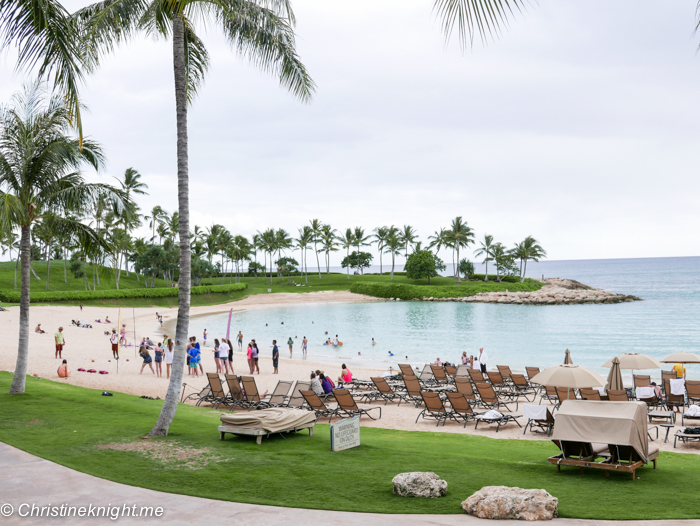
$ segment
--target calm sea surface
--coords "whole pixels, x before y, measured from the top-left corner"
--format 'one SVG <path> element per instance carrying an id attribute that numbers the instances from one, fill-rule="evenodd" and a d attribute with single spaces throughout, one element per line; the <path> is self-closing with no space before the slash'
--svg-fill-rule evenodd
<path id="1" fill-rule="evenodd" d="M 400 362 L 420 364 L 437 359 L 458 362 L 462 352 L 477 354 L 479 347 L 484 347 L 489 356 L 490 365 L 505 364 L 522 371 L 525 366 L 547 367 L 563 362 L 565 348 L 570 349 L 575 363 L 608 374 L 601 366 L 607 359 L 624 352 L 638 352 L 660 357 L 674 351 L 700 352 L 700 257 L 682 258 L 551 261 L 528 264 L 528 276 L 564 277 L 578 280 L 593 287 L 639 296 L 646 301 L 608 305 L 576 305 L 530 306 L 447 303 L 400 302 L 339 305 L 311 305 L 254 310 L 232 314 L 231 339 L 242 329 L 245 342 L 256 338 L 264 357 L 270 353 L 272 339 L 277 339 L 284 358 L 288 337 L 295 338 L 294 357 L 301 359 L 301 339 L 305 336 L 310 340 L 308 358 L 358 365 L 396 366 Z M 212 339 L 225 334 L 229 314 L 192 318 L 190 333 L 199 336 L 206 327 Z M 322 345 L 326 338 L 337 335 L 344 345 L 337 348 Z M 700 366 L 690 366 L 690 376 L 700 377 Z M 371 346 L 372 337 L 378 343 Z"/>

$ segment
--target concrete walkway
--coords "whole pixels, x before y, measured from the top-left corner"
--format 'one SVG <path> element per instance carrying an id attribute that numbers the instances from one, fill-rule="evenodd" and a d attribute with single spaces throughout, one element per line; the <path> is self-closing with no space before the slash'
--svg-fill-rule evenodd
<path id="1" fill-rule="evenodd" d="M 103 525 L 111 524 L 128 525 L 160 523 L 176 526 L 185 525 L 206 525 L 267 526 L 298 525 L 387 526 L 439 525 L 484 526 L 492 522 L 465 515 L 388 515 L 322 511 L 233 503 L 159 492 L 115 483 L 78 472 L 32 455 L 0 442 L 0 513 L 0 522 L 3 526 L 56 524 L 67 525 Z M 163 508 L 162 517 L 144 517 L 122 516 L 118 519 L 87 517 L 61 517 L 47 518 L 18 516 L 18 512 L 26 513 L 31 509 L 25 504 L 39 506 L 108 506 L 140 510 L 142 506 Z M 551 525 L 594 526 L 671 525 L 700 526 L 700 520 L 683 521 L 603 521 L 557 519 Z M 8 504 L 14 510 L 8 518 Z"/>

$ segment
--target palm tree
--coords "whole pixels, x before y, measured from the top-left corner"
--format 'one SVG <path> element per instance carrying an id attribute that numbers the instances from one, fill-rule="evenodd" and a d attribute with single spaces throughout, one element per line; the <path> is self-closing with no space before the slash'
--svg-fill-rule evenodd
<path id="1" fill-rule="evenodd" d="M 547 253 L 546 252 L 535 238 L 531 236 L 527 236 L 525 240 L 521 244 L 523 249 L 521 254 L 524 265 L 521 273 L 521 277 L 520 281 L 523 282 L 525 278 L 527 263 L 528 259 L 537 262 L 541 259 L 546 257 Z"/>
<path id="2" fill-rule="evenodd" d="M 217 227 L 216 248 L 217 252 L 221 257 L 222 280 L 222 284 L 226 283 L 225 282 L 225 277 L 226 273 L 225 260 L 224 260 L 226 253 L 227 248 L 232 241 L 233 237 L 227 229 L 221 225 L 216 225 Z"/>
<path id="3" fill-rule="evenodd" d="M 475 252 L 476 256 L 484 255 L 484 260 L 486 272 L 484 281 L 488 281 L 488 262 L 492 260 L 493 239 L 493 235 L 485 235 L 484 240 L 480 242 L 480 247 Z"/>
<path id="4" fill-rule="evenodd" d="M 409 245 L 414 244 L 417 239 L 417 234 L 413 227 L 409 225 L 404 225 L 403 229 L 401 233 L 401 237 L 405 246 L 405 256 L 408 257 L 408 253 Z"/>
<path id="5" fill-rule="evenodd" d="M 368 242 L 372 236 L 365 236 L 365 230 L 361 227 L 355 227 L 353 233 L 354 239 L 354 244 L 357 248 L 358 258 L 360 253 L 361 246 L 370 246 Z"/>
<path id="6" fill-rule="evenodd" d="M 328 275 L 330 271 L 330 251 L 336 251 L 338 243 L 337 242 L 336 229 L 332 229 L 330 225 L 323 225 L 321 233 L 321 238 L 322 248 L 325 253 L 325 257 L 326 269 Z"/>
<path id="7" fill-rule="evenodd" d="M 383 273 L 383 268 L 382 257 L 384 250 L 384 245 L 389 232 L 389 228 L 385 226 L 374 228 L 374 242 L 376 242 L 378 246 L 378 250 L 380 258 L 380 275 L 384 274 Z"/>
<path id="8" fill-rule="evenodd" d="M 466 247 L 473 242 L 474 235 L 472 230 L 462 218 L 460 215 L 453 220 L 449 229 L 447 232 L 447 236 L 449 241 L 453 246 L 457 256 L 456 261 L 460 262 L 459 253 L 461 247 Z M 461 282 L 458 270 L 456 273 L 457 283 Z"/>
<path id="9" fill-rule="evenodd" d="M 150 221 L 149 226 L 152 230 L 151 244 L 155 238 L 156 232 L 157 227 L 162 223 L 163 219 L 167 218 L 167 211 L 163 210 L 161 206 L 157 205 L 152 209 L 150 216 L 144 216 L 144 219 Z"/>
<path id="10" fill-rule="evenodd" d="M 222 226 L 214 224 L 206 230 L 206 234 L 204 238 L 204 242 L 206 249 L 207 258 L 210 264 L 210 268 L 213 268 L 213 256 L 217 253 L 218 241 L 218 237 Z M 213 275 L 210 275 L 210 282 L 213 283 Z"/>
<path id="11" fill-rule="evenodd" d="M 275 239 L 274 246 L 278 254 L 278 261 L 282 256 L 282 251 L 291 248 L 293 245 L 293 239 L 289 235 L 284 229 L 278 229 L 275 233 Z M 280 274 L 282 275 L 282 281 L 284 285 L 284 274 L 278 266 L 277 271 L 277 282 L 278 282 Z"/>
<path id="12" fill-rule="evenodd" d="M 348 261 L 347 268 L 347 279 L 350 280 L 349 274 L 349 270 L 350 266 L 349 261 L 349 250 L 354 244 L 355 239 L 354 234 L 351 228 L 347 228 L 345 234 L 341 234 L 338 238 L 341 247 L 346 250 L 346 256 Z"/>
<path id="13" fill-rule="evenodd" d="M 261 246 L 267 256 L 269 253 L 270 263 L 270 285 L 272 285 L 272 276 L 273 254 L 276 250 L 277 240 L 275 232 L 273 229 L 267 229 L 261 235 Z M 266 269 L 266 275 L 267 273 L 267 267 Z"/>
<path id="14" fill-rule="evenodd" d="M 313 236 L 314 251 L 316 255 L 318 271 L 319 279 L 321 278 L 320 263 L 318 255 L 318 251 L 317 244 L 320 240 L 323 225 L 318 219 L 314 219 L 310 221 L 310 226 L 313 232 Z"/>
<path id="15" fill-rule="evenodd" d="M 523 241 L 515 244 L 513 248 L 509 252 L 514 259 L 519 259 L 520 263 L 519 273 L 521 277 L 523 273 L 523 261 L 525 258 L 526 250 L 524 246 Z"/>
<path id="16" fill-rule="evenodd" d="M 301 262 L 305 277 L 305 282 L 308 286 L 307 251 L 314 238 L 314 234 L 312 228 L 308 225 L 298 229 L 299 234 L 299 238 L 297 240 L 297 245 L 302 252 Z"/>
<path id="17" fill-rule="evenodd" d="M 387 236 L 384 245 L 386 252 L 390 252 L 392 256 L 392 262 L 391 279 L 393 280 L 394 275 L 395 263 L 395 258 L 396 254 L 400 254 L 402 246 L 404 246 L 400 231 L 393 224 L 388 230 Z"/>
<path id="18" fill-rule="evenodd" d="M 255 266 L 255 275 L 254 282 L 257 282 L 258 271 L 257 262 L 257 252 L 262 248 L 261 245 L 260 233 L 255 233 L 252 238 L 251 251 L 254 256 L 256 265 Z"/>
<path id="19" fill-rule="evenodd" d="M 491 251 L 492 258 L 496 265 L 497 279 L 499 283 L 501 282 L 500 273 L 501 264 L 505 257 L 510 257 L 505 247 L 502 243 L 498 242 L 493 244 Z"/>
<path id="20" fill-rule="evenodd" d="M 56 228 L 65 231 L 70 231 L 87 247 L 101 246 L 108 249 L 108 244 L 92 229 L 76 220 L 69 214 L 63 215 L 65 211 L 88 208 L 105 195 L 119 207 L 124 206 L 124 193 L 106 185 L 85 182 L 79 170 L 86 164 L 98 170 L 103 164 L 103 154 L 98 144 L 86 138 L 83 142 L 69 135 L 72 125 L 70 112 L 66 107 L 65 101 L 58 97 L 47 98 L 45 92 L 37 82 L 12 98 L 12 103 L 0 111 L 0 229 L 9 232 L 15 226 L 20 227 L 21 275 L 20 316 L 18 354 L 10 394 L 24 393 L 28 361 L 31 232 L 34 225 L 49 213 L 54 213 Z"/>
<path id="21" fill-rule="evenodd" d="M 439 255 L 439 252 L 443 246 L 447 246 L 446 242 L 447 238 L 447 232 L 445 228 L 441 228 L 438 232 L 437 230 L 433 235 L 427 236 L 430 241 L 428 245 L 428 249 L 436 248 L 436 255 Z"/>

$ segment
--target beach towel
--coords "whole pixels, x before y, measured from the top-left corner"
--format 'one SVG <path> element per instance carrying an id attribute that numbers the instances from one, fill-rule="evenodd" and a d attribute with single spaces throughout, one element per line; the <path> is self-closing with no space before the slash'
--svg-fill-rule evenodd
<path id="1" fill-rule="evenodd" d="M 599 392 L 601 396 L 604 395 L 606 395 L 606 392 L 604 387 L 593 387 L 593 389 L 595 389 Z"/>
<path id="2" fill-rule="evenodd" d="M 548 410 L 547 406 L 539 405 L 533 405 L 527 404 L 523 406 L 523 414 L 525 418 L 536 420 L 541 420 L 543 421 L 547 419 Z"/>
<path id="3" fill-rule="evenodd" d="M 646 387 L 638 387 L 636 390 L 636 395 L 637 399 L 641 399 L 652 398 L 655 396 L 655 391 L 654 387 L 650 387 L 644 386 Z"/>
<path id="4" fill-rule="evenodd" d="M 685 379 L 671 379 L 670 382 L 671 394 L 676 395 L 685 395 Z"/>
<path id="5" fill-rule="evenodd" d="M 700 406 L 695 405 L 691 405 L 688 409 L 684 414 L 684 416 L 695 417 L 700 417 Z"/>
<path id="6" fill-rule="evenodd" d="M 493 410 L 490 410 L 482 415 L 477 416 L 476 418 L 488 420 L 495 420 L 503 418 L 503 414 L 497 411 Z"/>

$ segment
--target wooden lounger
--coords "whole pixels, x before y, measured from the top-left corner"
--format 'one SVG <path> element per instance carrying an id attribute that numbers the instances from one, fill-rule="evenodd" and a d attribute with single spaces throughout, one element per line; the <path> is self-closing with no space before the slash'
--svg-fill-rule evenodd
<path id="1" fill-rule="evenodd" d="M 586 468 L 604 469 L 607 477 L 611 471 L 630 473 L 634 481 L 636 470 L 644 465 L 644 461 L 640 458 L 635 449 L 630 446 L 624 446 L 612 444 L 596 447 L 592 444 L 581 442 L 555 441 L 563 453 L 548 458 L 548 462 L 557 465 L 557 471 L 561 471 L 561 466 L 572 466 L 580 468 L 582 474 Z M 656 469 L 656 463 L 659 453 L 659 447 L 649 445 L 648 458 L 653 464 L 654 469 Z"/>
<path id="2" fill-rule="evenodd" d="M 263 436 L 268 437 L 273 434 L 262 429 L 247 428 L 241 427 L 237 427 L 226 425 L 219 425 L 218 429 L 220 433 L 220 438 L 223 442 L 226 433 L 229 433 L 239 435 L 256 436 L 256 444 L 261 445 Z M 313 436 L 313 429 L 315 425 L 315 422 L 298 427 L 296 427 L 277 431 L 274 433 L 293 432 L 297 432 L 303 429 L 309 429 L 309 436 Z"/>

